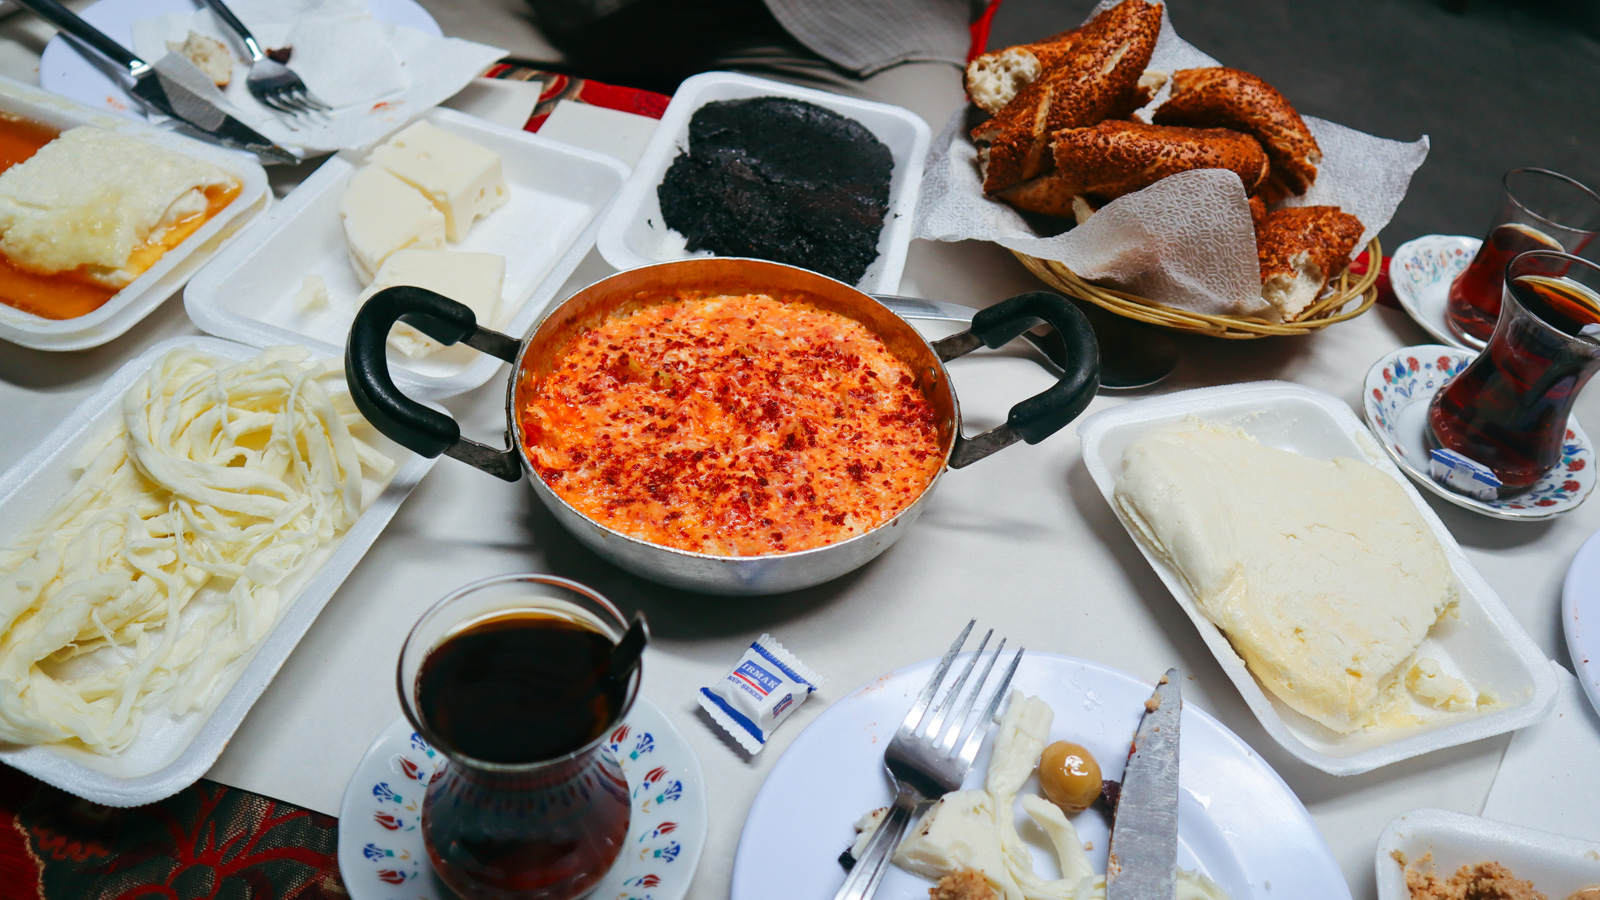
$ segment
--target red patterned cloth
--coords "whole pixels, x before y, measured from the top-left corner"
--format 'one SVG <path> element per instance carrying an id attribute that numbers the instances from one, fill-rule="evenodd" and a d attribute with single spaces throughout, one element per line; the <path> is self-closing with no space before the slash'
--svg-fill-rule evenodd
<path id="1" fill-rule="evenodd" d="M 583 103 L 657 119 L 661 118 L 671 98 L 667 95 L 635 88 L 623 87 L 574 76 L 544 71 L 512 60 L 492 66 L 483 77 L 523 81 L 542 80 L 544 84 L 539 100 L 524 129 L 531 132 L 537 132 L 561 100 Z"/>
<path id="2" fill-rule="evenodd" d="M 77 798 L 0 765 L 0 900 L 93 900 L 251 898 L 279 900 L 332 900 L 349 897 L 339 877 L 337 861 L 337 819 L 254 794 L 204 781 L 162 802 L 129 809 L 108 808 Z"/>

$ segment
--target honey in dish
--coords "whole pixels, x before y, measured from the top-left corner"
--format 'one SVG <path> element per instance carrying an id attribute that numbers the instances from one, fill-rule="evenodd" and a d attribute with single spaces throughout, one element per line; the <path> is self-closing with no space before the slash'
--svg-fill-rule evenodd
<path id="1" fill-rule="evenodd" d="M 46 274 L 26 271 L 0 253 L 0 302 L 43 318 L 60 320 L 78 317 L 98 309 L 120 290 L 97 282 L 78 270 Z M 235 182 L 224 188 L 206 190 L 206 209 L 176 223 L 155 242 L 148 242 L 134 251 L 128 265 L 138 271 L 146 270 L 164 253 L 179 244 L 239 195 L 243 187 Z M 47 143 L 59 136 L 59 130 L 43 124 L 0 112 L 0 172 L 29 159 Z"/>

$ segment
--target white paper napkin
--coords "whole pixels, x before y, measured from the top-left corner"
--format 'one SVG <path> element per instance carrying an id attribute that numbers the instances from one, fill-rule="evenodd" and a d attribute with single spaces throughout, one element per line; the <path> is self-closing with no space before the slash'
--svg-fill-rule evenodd
<path id="1" fill-rule="evenodd" d="M 286 116 L 260 104 L 246 88 L 248 54 L 239 38 L 207 9 L 191 14 L 171 14 L 133 22 L 134 51 L 151 61 L 168 54 L 168 43 L 181 44 L 191 30 L 221 40 L 234 57 L 233 78 L 222 92 L 233 115 L 280 145 L 297 152 L 310 153 L 365 147 L 460 90 L 507 51 L 455 38 L 437 38 L 411 28 L 380 22 L 371 17 L 365 0 L 237 0 L 229 5 L 265 48 L 289 47 L 292 51 L 288 64 L 302 79 L 310 92 L 335 109 L 325 114 Z"/>
<path id="2" fill-rule="evenodd" d="M 1040 234 L 1013 208 L 983 195 L 975 147 L 967 135 L 966 110 L 958 111 L 932 144 L 917 210 L 916 237 L 940 241 L 985 240 L 1034 257 L 1059 261 L 1087 280 L 1110 284 L 1166 304 L 1208 314 L 1277 317 L 1262 297 L 1253 226 L 1241 181 L 1227 170 L 1200 170 L 1179 174 L 1113 201 L 1080 226 L 1052 237 Z M 1357 252 L 1388 223 L 1428 150 L 1428 137 L 1409 143 L 1382 139 L 1309 116 L 1304 119 L 1324 153 L 1316 182 L 1304 197 L 1290 199 L 1286 205 L 1335 205 L 1360 219 L 1366 230 Z M 1163 8 L 1162 26 L 1149 68 L 1165 71 L 1222 65 L 1177 36 Z M 1171 89 L 1164 87 L 1146 111 L 1164 102 Z M 1117 4 L 1118 0 L 1101 0 L 1094 13 Z"/>

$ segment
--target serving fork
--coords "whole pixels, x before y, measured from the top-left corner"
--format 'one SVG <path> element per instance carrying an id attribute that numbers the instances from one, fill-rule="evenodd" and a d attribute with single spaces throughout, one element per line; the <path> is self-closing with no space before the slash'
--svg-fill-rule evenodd
<path id="1" fill-rule="evenodd" d="M 941 660 L 887 747 L 884 763 L 895 788 L 895 799 L 833 900 L 865 900 L 873 895 L 885 872 L 892 854 L 913 819 L 944 794 L 959 789 L 1008 690 L 1024 650 L 1018 648 L 976 721 L 967 721 L 1006 643 L 1002 637 L 963 702 L 960 698 L 994 631 L 990 629 L 965 667 L 930 714 L 930 708 L 953 663 L 976 624 L 971 619 Z"/>
<path id="2" fill-rule="evenodd" d="M 247 27 L 221 0 L 204 0 L 214 13 L 241 38 L 253 60 L 246 79 L 246 87 L 258 101 L 272 109 L 293 115 L 316 110 L 326 111 L 331 108 L 310 94 L 301 78 L 289 67 L 269 58 Z"/>

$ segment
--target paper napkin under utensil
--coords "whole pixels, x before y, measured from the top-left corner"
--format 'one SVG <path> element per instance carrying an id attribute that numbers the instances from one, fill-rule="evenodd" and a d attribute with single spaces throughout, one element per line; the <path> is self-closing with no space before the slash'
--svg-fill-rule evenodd
<path id="1" fill-rule="evenodd" d="M 231 113 L 278 144 L 302 154 L 359 148 L 373 143 L 406 122 L 450 97 L 507 52 L 502 49 L 453 38 L 434 37 L 412 28 L 376 21 L 363 0 L 236 0 L 229 5 L 266 49 L 290 47 L 289 66 L 302 78 L 311 93 L 334 108 L 330 113 L 288 116 L 260 104 L 247 90 L 248 56 L 239 37 L 208 10 L 155 17 L 132 23 L 134 51 L 146 60 L 158 60 L 193 31 L 218 39 L 229 49 L 234 61 L 232 80 L 221 92 Z"/>

